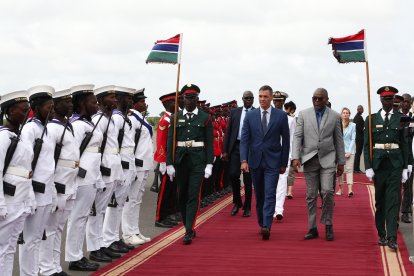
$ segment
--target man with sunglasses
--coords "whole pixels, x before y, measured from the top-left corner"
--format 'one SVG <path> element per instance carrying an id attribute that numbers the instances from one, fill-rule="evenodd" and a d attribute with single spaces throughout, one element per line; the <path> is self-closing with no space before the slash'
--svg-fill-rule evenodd
<path id="1" fill-rule="evenodd" d="M 344 171 L 345 158 L 344 145 L 342 132 L 340 115 L 336 112 L 330 109 L 327 105 L 329 99 L 327 90 L 323 88 L 317 88 L 312 96 L 313 107 L 304 110 L 299 113 L 292 148 L 292 165 L 296 172 L 303 163 L 306 185 L 306 197 L 308 213 L 308 219 L 309 231 L 304 237 L 305 240 L 315 239 L 319 236 L 317 228 L 316 217 L 318 191 L 319 185 L 321 188 L 321 193 L 323 201 L 322 206 L 322 212 L 320 222 L 326 226 L 326 240 L 331 242 L 334 238 L 332 221 L 334 204 L 334 180 L 336 170 L 339 177 Z"/>
<path id="2" fill-rule="evenodd" d="M 406 182 L 408 178 L 408 172 L 409 144 L 404 134 L 404 129 L 401 123 L 402 113 L 393 111 L 393 100 L 398 91 L 396 88 L 389 86 L 380 87 L 377 92 L 380 96 L 382 108 L 379 112 L 371 115 L 372 147 L 372 159 L 370 158 L 369 131 L 369 117 L 365 120 L 364 141 L 364 158 L 366 171 L 366 175 L 371 181 L 374 180 L 375 194 L 375 222 L 379 238 L 378 245 L 383 246 L 387 245 L 391 250 L 398 250 L 397 239 L 398 221 L 400 200 L 401 182 Z"/>
<path id="3" fill-rule="evenodd" d="M 253 105 L 254 99 L 253 93 L 250 91 L 245 91 L 242 98 L 243 102 L 243 107 L 239 107 L 231 110 L 223 146 L 223 159 L 227 162 L 229 162 L 229 175 L 232 186 L 234 207 L 231 211 L 231 216 L 235 216 L 238 212 L 239 208 L 243 207 L 243 217 L 250 217 L 251 213 L 252 185 L 252 180 L 249 172 L 243 172 L 243 179 L 245 191 L 245 201 L 243 206 L 240 190 L 240 146 L 241 132 L 243 125 L 244 118 L 248 112 L 254 109 Z"/>

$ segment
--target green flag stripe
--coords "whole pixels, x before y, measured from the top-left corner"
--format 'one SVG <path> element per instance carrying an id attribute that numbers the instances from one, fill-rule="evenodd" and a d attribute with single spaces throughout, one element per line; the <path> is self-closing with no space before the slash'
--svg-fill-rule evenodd
<path id="1" fill-rule="evenodd" d="M 150 53 L 146 61 L 146 63 L 152 63 L 150 62 L 161 63 L 171 63 L 176 64 L 178 59 L 178 55 L 177 53 L 159 52 L 150 52 Z"/>
<path id="2" fill-rule="evenodd" d="M 339 58 L 339 62 L 365 62 L 365 55 L 364 51 L 351 51 L 349 52 L 338 52 Z"/>

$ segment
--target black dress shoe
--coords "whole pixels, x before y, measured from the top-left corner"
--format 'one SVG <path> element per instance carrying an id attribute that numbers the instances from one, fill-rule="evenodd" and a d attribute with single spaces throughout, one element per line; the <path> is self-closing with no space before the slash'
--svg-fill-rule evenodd
<path id="1" fill-rule="evenodd" d="M 123 240 L 116 241 L 118 242 L 116 243 L 120 244 L 120 246 L 121 246 L 128 249 L 129 250 L 135 249 L 135 247 L 131 245 L 126 244 Z"/>
<path id="2" fill-rule="evenodd" d="M 251 215 L 251 210 L 249 209 L 245 209 L 242 216 L 245 217 L 250 217 Z"/>
<path id="3" fill-rule="evenodd" d="M 389 248 L 393 250 L 397 250 L 398 249 L 398 245 L 396 241 L 396 238 L 394 237 L 390 237 L 388 238 L 388 242 L 387 244 Z"/>
<path id="4" fill-rule="evenodd" d="M 284 216 L 281 214 L 277 214 L 276 216 L 276 220 L 281 221 L 282 220 Z"/>
<path id="5" fill-rule="evenodd" d="M 310 229 L 306 235 L 304 237 L 305 240 L 308 240 L 318 238 L 319 235 L 318 232 L 317 228 L 314 228 Z"/>
<path id="6" fill-rule="evenodd" d="M 184 245 L 188 245 L 192 243 L 193 235 L 192 231 L 191 233 L 186 233 L 183 239 L 183 243 Z"/>
<path id="7" fill-rule="evenodd" d="M 156 222 L 155 221 L 155 226 L 157 227 L 170 228 L 174 227 L 174 226 L 171 222 L 167 220 L 162 220 L 164 221 Z"/>
<path id="8" fill-rule="evenodd" d="M 333 241 L 334 239 L 333 226 L 331 225 L 326 225 L 326 240 L 329 241 Z"/>
<path id="9" fill-rule="evenodd" d="M 231 216 L 235 216 L 238 212 L 241 207 L 239 204 L 234 204 L 234 206 L 231 211 Z"/>
<path id="10" fill-rule="evenodd" d="M 172 224 L 174 226 L 178 225 L 180 223 L 174 220 L 169 219 L 171 218 L 167 218 L 164 220 L 168 222 L 166 223 Z"/>
<path id="11" fill-rule="evenodd" d="M 93 251 L 90 252 L 89 258 L 94 261 L 101 262 L 112 262 L 112 258 L 106 254 L 100 249 L 99 250 Z"/>
<path id="12" fill-rule="evenodd" d="M 378 245 L 380 246 L 384 246 L 387 245 L 387 239 L 384 237 L 380 237 L 378 241 Z"/>
<path id="13" fill-rule="evenodd" d="M 129 252 L 129 249 L 123 246 L 116 241 L 117 242 L 113 242 L 108 248 L 109 249 L 113 252 L 116 253 L 125 253 Z"/>
<path id="14" fill-rule="evenodd" d="M 113 259 L 120 258 L 122 255 L 118 253 L 112 251 L 111 249 L 107 248 L 101 247 L 100 251 L 107 255 L 108 256 Z"/>
<path id="15" fill-rule="evenodd" d="M 64 271 L 62 271 L 56 274 L 59 276 L 71 276 L 69 274 Z"/>
<path id="16" fill-rule="evenodd" d="M 262 240 L 269 240 L 270 236 L 270 232 L 269 228 L 265 227 L 264 226 L 261 230 L 262 238 Z"/>
<path id="17" fill-rule="evenodd" d="M 401 220 L 402 222 L 406 223 L 410 223 L 412 222 L 410 217 L 409 214 L 410 213 L 402 213 Z"/>
<path id="18" fill-rule="evenodd" d="M 99 266 L 99 264 L 90 262 L 89 261 L 87 258 L 84 257 L 81 259 L 82 260 L 69 262 L 69 270 L 82 271 L 94 271 L 98 270 Z"/>

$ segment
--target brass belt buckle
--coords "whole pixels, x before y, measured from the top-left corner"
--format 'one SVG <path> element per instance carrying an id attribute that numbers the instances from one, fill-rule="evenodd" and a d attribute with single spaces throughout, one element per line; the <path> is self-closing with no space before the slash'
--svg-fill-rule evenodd
<path id="1" fill-rule="evenodd" d="M 384 149 L 389 150 L 391 149 L 391 144 L 390 143 L 386 143 L 385 145 L 384 143 Z"/>
<path id="2" fill-rule="evenodd" d="M 75 161 L 75 168 L 78 168 L 79 166 L 80 161 L 79 163 L 79 161 Z"/>
<path id="3" fill-rule="evenodd" d="M 188 149 L 188 147 L 192 147 L 192 141 L 185 141 L 185 145 Z"/>

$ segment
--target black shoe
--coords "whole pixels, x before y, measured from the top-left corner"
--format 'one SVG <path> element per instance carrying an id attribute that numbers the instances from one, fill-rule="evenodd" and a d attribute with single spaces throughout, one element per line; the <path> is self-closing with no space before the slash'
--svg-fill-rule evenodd
<path id="1" fill-rule="evenodd" d="M 122 246 L 122 244 L 121 244 L 116 241 L 117 242 L 113 242 L 108 248 L 110 250 L 115 253 L 128 253 L 129 251 L 130 250 L 126 247 Z"/>
<path id="2" fill-rule="evenodd" d="M 269 240 L 270 236 L 270 232 L 269 228 L 265 227 L 264 226 L 261 230 L 262 238 L 262 240 Z"/>
<path id="3" fill-rule="evenodd" d="M 318 232 L 317 228 L 314 228 L 310 229 L 306 235 L 304 237 L 305 240 L 308 240 L 318 238 L 319 235 Z"/>
<path id="4" fill-rule="evenodd" d="M 89 258 L 91 260 L 99 262 L 108 262 L 108 263 L 112 262 L 112 258 L 106 254 L 100 249 L 99 250 L 93 251 L 90 253 Z"/>
<path id="5" fill-rule="evenodd" d="M 69 270 L 82 271 L 94 271 L 98 270 L 100 265 L 96 263 L 90 262 L 89 261 L 87 258 L 84 257 L 81 259 L 82 260 L 69 262 Z"/>
<path id="6" fill-rule="evenodd" d="M 112 259 L 116 259 L 121 257 L 122 255 L 111 250 L 111 249 L 103 247 L 101 247 L 100 251 L 104 254 L 111 258 Z"/>
<path id="7" fill-rule="evenodd" d="M 284 216 L 281 214 L 277 214 L 276 216 L 276 220 L 281 221 L 282 220 Z"/>
<path id="8" fill-rule="evenodd" d="M 62 271 L 58 273 L 54 273 L 58 276 L 70 276 L 70 275 L 63 271 Z"/>
<path id="9" fill-rule="evenodd" d="M 249 209 L 245 209 L 242 216 L 245 217 L 250 217 L 251 215 L 251 210 Z"/>
<path id="10" fill-rule="evenodd" d="M 128 249 L 129 250 L 135 249 L 135 247 L 131 245 L 126 244 L 123 240 L 120 240 L 116 242 L 118 243 L 118 244 L 123 247 Z"/>
<path id="11" fill-rule="evenodd" d="M 162 220 L 164 221 L 156 222 L 155 221 L 155 226 L 157 227 L 170 228 L 174 227 L 174 226 L 171 222 L 167 220 Z"/>
<path id="12" fill-rule="evenodd" d="M 183 239 L 183 243 L 184 245 L 188 245 L 192 243 L 193 236 L 193 232 L 189 233 L 186 233 Z"/>
<path id="13" fill-rule="evenodd" d="M 177 224 L 181 222 L 180 218 L 179 220 L 176 214 L 172 214 L 168 216 L 167 217 L 167 218 L 170 222 L 177 223 Z"/>
<path id="14" fill-rule="evenodd" d="M 398 249 L 398 245 L 396 241 L 396 238 L 394 237 L 390 237 L 388 238 L 388 242 L 387 244 L 389 248 L 393 250 L 397 250 Z"/>
<path id="15" fill-rule="evenodd" d="M 231 216 L 235 216 L 238 212 L 241 207 L 240 204 L 234 204 L 234 206 L 231 211 Z"/>
<path id="16" fill-rule="evenodd" d="M 384 246 L 387 245 L 387 241 L 385 237 L 380 237 L 378 241 L 378 245 L 380 246 Z"/>
<path id="17" fill-rule="evenodd" d="M 331 225 L 326 225 L 326 240 L 329 241 L 333 241 L 334 239 L 333 226 Z"/>
<path id="18" fill-rule="evenodd" d="M 402 213 L 401 220 L 402 222 L 407 223 L 411 223 L 412 221 L 409 215 L 409 213 Z"/>
<path id="19" fill-rule="evenodd" d="M 180 223 L 174 220 L 169 219 L 171 218 L 167 218 L 164 220 L 169 222 L 167 223 L 173 224 L 171 225 L 175 226 L 179 224 Z"/>
<path id="20" fill-rule="evenodd" d="M 159 192 L 159 189 L 157 183 L 153 183 L 151 187 L 150 186 L 150 191 L 157 193 Z"/>

